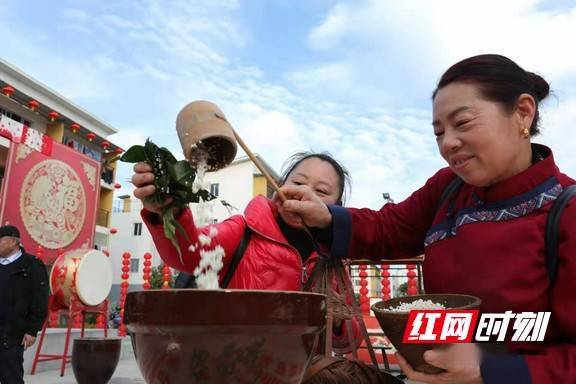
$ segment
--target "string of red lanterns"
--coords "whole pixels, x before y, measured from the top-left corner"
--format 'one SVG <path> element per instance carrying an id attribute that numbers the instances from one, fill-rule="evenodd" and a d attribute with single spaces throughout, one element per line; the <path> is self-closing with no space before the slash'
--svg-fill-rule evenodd
<path id="1" fill-rule="evenodd" d="M 10 84 L 6 84 L 0 89 L 3 95 L 9 98 L 13 96 L 15 92 L 15 88 L 9 85 Z M 34 99 L 30 99 L 27 103 L 27 108 L 34 112 L 38 112 L 41 103 Z M 56 121 L 60 116 L 59 112 L 54 111 L 50 111 L 47 116 L 50 122 Z M 77 134 L 80 132 L 81 126 L 77 123 L 73 123 L 69 126 L 72 133 Z M 106 151 L 110 148 L 112 144 L 106 140 L 103 140 L 100 144 L 102 148 Z M 90 131 L 86 136 L 89 142 L 93 142 L 97 135 Z M 124 152 L 122 149 L 117 147 L 114 151 L 115 154 L 120 154 Z"/>
<path id="2" fill-rule="evenodd" d="M 146 291 L 147 290 L 151 288 L 150 282 L 151 274 L 151 260 L 150 260 L 152 257 L 151 253 L 145 253 L 144 256 L 145 262 L 144 260 L 143 277 L 143 287 Z"/>
<path id="3" fill-rule="evenodd" d="M 126 336 L 126 327 L 124 321 L 124 311 L 125 299 L 128 291 L 129 283 L 128 283 L 130 267 L 129 268 L 131 255 L 129 252 L 124 252 L 122 256 L 123 260 L 122 265 L 123 263 L 121 279 L 122 278 L 120 293 L 120 299 L 119 303 L 120 309 L 120 324 L 118 330 L 118 336 Z"/>
<path id="4" fill-rule="evenodd" d="M 162 270 L 163 273 L 162 278 L 163 282 L 162 287 L 162 289 L 170 289 L 170 269 L 168 265 L 166 264 L 164 264 Z"/>

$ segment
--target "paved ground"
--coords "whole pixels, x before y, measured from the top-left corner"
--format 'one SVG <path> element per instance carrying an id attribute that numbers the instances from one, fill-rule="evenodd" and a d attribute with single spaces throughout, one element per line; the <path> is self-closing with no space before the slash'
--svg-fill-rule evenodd
<path id="1" fill-rule="evenodd" d="M 145 384 L 136 362 L 134 358 L 120 360 L 112 379 L 108 384 Z M 68 364 L 64 377 L 60 377 L 60 371 L 58 370 L 49 371 L 38 373 L 34 375 L 25 375 L 24 380 L 26 384 L 75 384 L 76 382 L 71 366 Z"/>
<path id="2" fill-rule="evenodd" d="M 109 384 L 146 384 L 140 373 L 135 359 L 130 358 L 121 360 L 120 361 L 114 374 Z M 60 370 L 49 371 L 38 373 L 35 375 L 26 375 L 24 379 L 26 384 L 75 384 L 76 382 L 71 366 L 67 366 L 65 377 L 59 377 Z M 416 382 L 410 381 L 405 381 L 406 384 L 417 384 Z"/>

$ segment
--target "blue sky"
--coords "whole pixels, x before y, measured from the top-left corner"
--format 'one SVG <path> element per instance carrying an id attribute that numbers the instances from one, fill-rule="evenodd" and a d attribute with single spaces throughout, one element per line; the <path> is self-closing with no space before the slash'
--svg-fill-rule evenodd
<path id="1" fill-rule="evenodd" d="M 509 0 L 463 1 L 370 0 L 350 1 L 322 0 L 245 0 L 47 1 L 3 0 L 0 4 L 0 32 L 3 58 L 120 130 L 111 140 L 124 147 L 143 142 L 147 136 L 176 153 L 181 152 L 174 128 L 175 115 L 189 100 L 206 99 L 217 103 L 249 146 L 277 170 L 292 152 L 305 149 L 330 151 L 350 169 L 354 181 L 350 205 L 378 208 L 382 202 L 382 192 L 389 192 L 397 201 L 407 196 L 444 164 L 437 151 L 432 131 L 430 95 L 438 78 L 447 67 L 460 59 L 479 53 L 501 53 L 517 61 L 524 68 L 540 73 L 551 82 L 556 95 L 543 105 L 543 136 L 534 140 L 550 144 L 563 171 L 576 177 L 576 166 L 571 155 L 576 138 L 576 51 L 570 48 L 576 32 L 576 2 L 568 1 Z M 125 188 L 120 193 L 129 193 L 129 166 L 122 165 L 119 176 Z"/>

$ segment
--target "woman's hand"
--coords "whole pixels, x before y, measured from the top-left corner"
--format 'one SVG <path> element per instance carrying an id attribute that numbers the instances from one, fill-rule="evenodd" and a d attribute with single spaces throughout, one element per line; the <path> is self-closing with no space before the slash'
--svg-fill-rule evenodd
<path id="1" fill-rule="evenodd" d="M 296 227 L 300 227 L 304 224 L 309 227 L 322 228 L 328 227 L 332 221 L 332 216 L 326 205 L 309 187 L 301 185 L 284 185 L 279 189 L 283 192 L 287 199 L 284 203 L 280 202 L 276 195 L 275 200 L 277 201 L 279 213 L 284 221 L 289 225 Z"/>
<path id="2" fill-rule="evenodd" d="M 134 164 L 134 174 L 132 177 L 132 183 L 136 188 L 134 191 L 134 196 L 142 201 L 143 207 L 149 211 L 157 214 L 161 214 L 162 207 L 170 203 L 170 198 L 161 205 L 155 204 L 148 202 L 148 198 L 154 194 L 156 190 L 154 183 L 155 178 L 152 167 L 149 164 L 142 162 Z"/>
<path id="3" fill-rule="evenodd" d="M 469 343 L 461 344 L 451 344 L 439 349 L 429 350 L 424 353 L 424 360 L 428 363 L 439 368 L 445 369 L 447 371 L 439 374 L 428 374 L 416 371 L 411 366 L 401 355 L 397 354 L 398 362 L 401 369 L 408 379 L 420 382 L 434 384 L 483 384 L 480 370 L 481 358 L 481 351 L 475 344 Z"/>

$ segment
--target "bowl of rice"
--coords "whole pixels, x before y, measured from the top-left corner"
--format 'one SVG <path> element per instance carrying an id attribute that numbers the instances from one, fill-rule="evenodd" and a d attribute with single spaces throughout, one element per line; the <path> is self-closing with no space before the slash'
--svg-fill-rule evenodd
<path id="1" fill-rule="evenodd" d="M 423 360 L 423 355 L 426 350 L 437 348 L 439 344 L 410 344 L 402 342 L 410 311 L 415 310 L 469 309 L 478 309 L 482 300 L 474 296 L 457 294 L 425 294 L 420 295 L 401 297 L 375 303 L 372 307 L 372 309 L 383 331 L 395 348 L 410 364 L 414 369 L 421 372 L 433 374 L 443 372 L 443 370 L 427 363 Z"/>
<path id="2" fill-rule="evenodd" d="M 326 296 L 317 293 L 262 290 L 247 290 L 168 289 L 128 292 L 125 305 L 124 320 L 129 331 L 138 365 L 147 383 L 191 384 L 196 383 L 226 384 L 253 383 L 277 383 L 296 384 L 300 383 L 317 344 L 319 333 L 325 328 L 326 316 Z"/>

